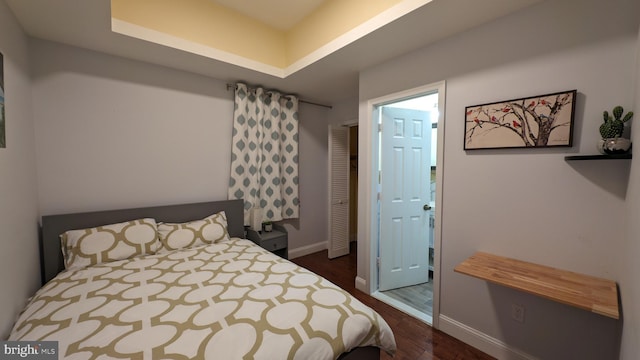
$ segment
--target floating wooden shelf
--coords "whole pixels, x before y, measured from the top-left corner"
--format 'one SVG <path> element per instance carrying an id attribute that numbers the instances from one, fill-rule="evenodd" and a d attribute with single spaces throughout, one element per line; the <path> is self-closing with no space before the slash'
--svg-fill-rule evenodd
<path id="1" fill-rule="evenodd" d="M 627 153 L 626 154 L 622 154 L 600 155 L 602 154 L 594 155 L 581 155 L 565 156 L 565 161 L 584 160 L 603 160 L 626 159 L 632 159 L 632 153 Z"/>
<path id="2" fill-rule="evenodd" d="M 455 267 L 454 271 L 539 296 L 548 299 L 589 311 L 615 319 L 619 319 L 617 284 L 613 281 L 554 268 L 486 253 L 478 252 Z"/>

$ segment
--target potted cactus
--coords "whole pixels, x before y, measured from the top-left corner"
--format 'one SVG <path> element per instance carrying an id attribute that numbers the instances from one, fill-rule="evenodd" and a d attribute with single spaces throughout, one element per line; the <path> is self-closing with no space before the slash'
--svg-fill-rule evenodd
<path id="1" fill-rule="evenodd" d="M 633 112 L 629 112 L 623 116 L 624 110 L 622 106 L 616 106 L 610 115 L 607 110 L 603 112 L 603 116 L 604 122 L 600 125 L 599 130 L 602 139 L 598 144 L 598 150 L 604 154 L 609 154 L 624 153 L 628 151 L 631 145 L 630 139 L 621 138 L 624 131 L 624 124 L 632 118 Z"/>

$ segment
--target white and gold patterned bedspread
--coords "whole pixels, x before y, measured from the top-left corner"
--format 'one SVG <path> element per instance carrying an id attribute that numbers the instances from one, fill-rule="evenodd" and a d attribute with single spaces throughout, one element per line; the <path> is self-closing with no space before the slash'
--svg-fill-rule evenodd
<path id="1" fill-rule="evenodd" d="M 189 249 L 119 261 L 61 273 L 36 293 L 20 316 L 8 340 L 59 340 L 59 353 L 66 359 L 95 359 L 118 358 L 158 359 L 334 359 L 340 354 L 359 346 L 375 345 L 390 353 L 395 352 L 395 340 L 387 323 L 375 312 L 341 289 L 319 276 L 272 254 L 247 240 L 234 239 L 225 242 Z"/>

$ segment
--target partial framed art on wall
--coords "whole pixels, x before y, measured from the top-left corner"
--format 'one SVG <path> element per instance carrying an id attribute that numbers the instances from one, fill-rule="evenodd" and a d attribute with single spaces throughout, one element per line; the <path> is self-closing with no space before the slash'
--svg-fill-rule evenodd
<path id="1" fill-rule="evenodd" d="M 575 106 L 577 90 L 572 90 L 555 93 L 465 107 L 465 127 L 464 150 L 512 148 L 529 148 L 568 147 L 572 146 Z"/>
<path id="2" fill-rule="evenodd" d="M 3 55 L 4 54 L 0 53 L 0 148 L 6 148 L 5 125 L 5 107 L 4 82 L 3 59 Z"/>

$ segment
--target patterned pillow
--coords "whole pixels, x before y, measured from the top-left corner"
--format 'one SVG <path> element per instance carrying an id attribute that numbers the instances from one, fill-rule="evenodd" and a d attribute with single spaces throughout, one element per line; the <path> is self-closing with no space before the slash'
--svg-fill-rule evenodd
<path id="1" fill-rule="evenodd" d="M 158 223 L 158 231 L 160 242 L 160 248 L 157 253 L 167 252 L 173 250 L 192 247 L 226 240 L 230 240 L 227 228 L 227 221 L 225 211 L 219 212 L 203 219 L 184 223 Z"/>
<path id="2" fill-rule="evenodd" d="M 66 269 L 85 267 L 102 263 L 130 258 L 139 255 L 155 253 L 159 245 L 157 231 L 157 224 L 153 218 L 145 218 L 126 222 L 91 228 L 68 231 L 61 235 L 62 248 Z"/>

